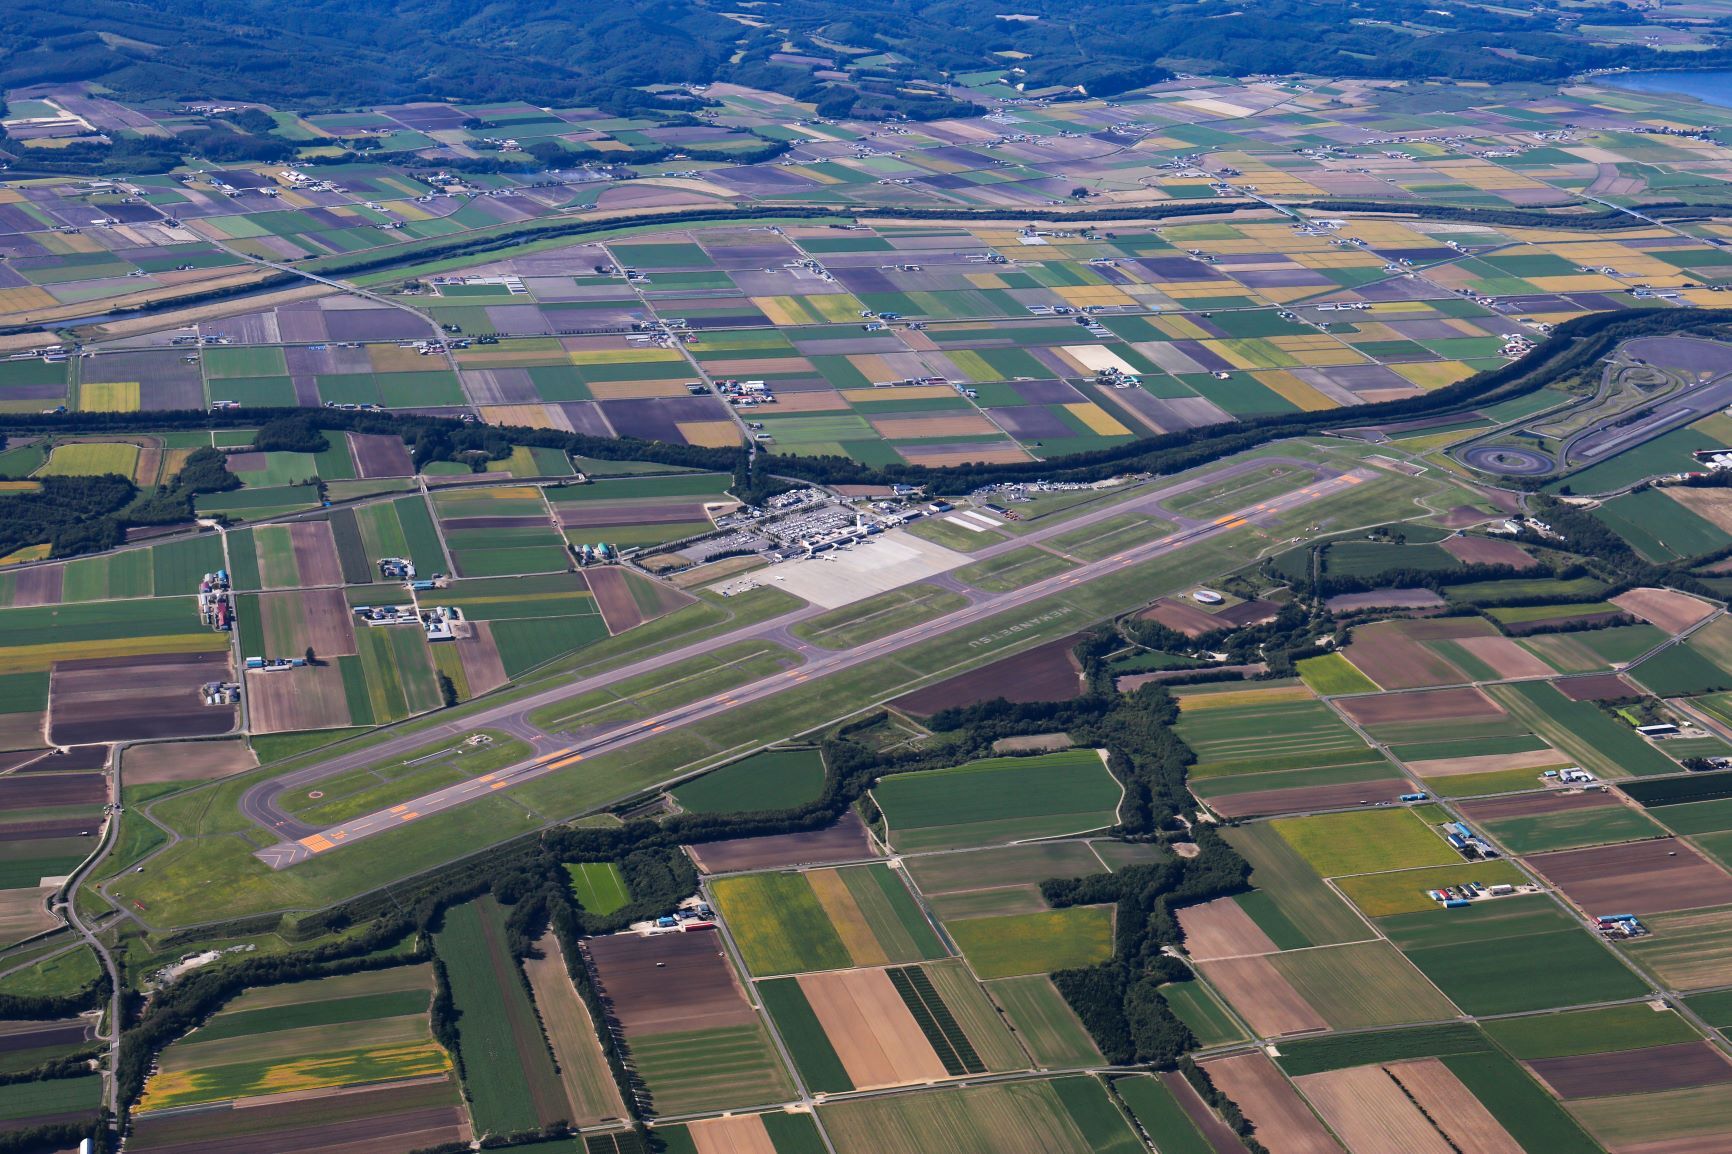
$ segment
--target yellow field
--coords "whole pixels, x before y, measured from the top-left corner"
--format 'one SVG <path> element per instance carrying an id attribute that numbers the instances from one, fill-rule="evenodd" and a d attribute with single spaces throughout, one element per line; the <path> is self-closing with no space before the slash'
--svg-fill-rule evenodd
<path id="1" fill-rule="evenodd" d="M 730 421 L 697 421 L 693 422 L 676 422 L 676 429 L 689 444 L 706 447 L 733 447 L 740 443 L 739 427 Z"/>
<path id="2" fill-rule="evenodd" d="M 679 362 L 684 360 L 683 354 L 676 349 L 648 348 L 634 349 L 612 349 L 571 351 L 567 355 L 571 364 L 580 365 L 648 363 L 667 362 Z"/>
<path id="3" fill-rule="evenodd" d="M 212 632 L 194 634 L 84 641 L 66 641 L 28 646 L 0 647 L 0 674 L 48 670 L 55 661 L 91 658 L 134 656 L 163 653 L 189 653 L 226 650 L 228 642 L 224 635 Z"/>
<path id="4" fill-rule="evenodd" d="M 1313 700 L 1314 696 L 1310 689 L 1302 685 L 1265 689 L 1239 690 L 1214 693 L 1198 693 L 1179 696 L 1179 702 L 1182 712 L 1198 712 L 1240 707 L 1270 705 L 1282 703 Z"/>
<path id="5" fill-rule="evenodd" d="M 38 476 L 89 476 L 112 473 L 132 478 L 136 471 L 140 450 L 137 445 L 120 442 L 63 443 L 53 449 L 46 464 L 38 472 Z"/>
<path id="6" fill-rule="evenodd" d="M 599 381 L 590 383 L 588 387 L 594 399 L 600 401 L 668 397 L 683 397 L 688 395 L 685 379 L 666 379 L 650 381 Z"/>
<path id="7" fill-rule="evenodd" d="M 57 303 L 52 295 L 42 288 L 35 286 L 0 289 L 0 313 L 23 313 L 33 309 L 53 306 Z"/>
<path id="8" fill-rule="evenodd" d="M 7 566 L 46 559 L 51 551 L 51 546 L 47 543 L 23 547 L 4 557 L 0 557 L 0 566 Z"/>
<path id="9" fill-rule="evenodd" d="M 1474 374 L 1474 369 L 1459 361 L 1442 361 L 1392 365 L 1387 366 L 1422 389 L 1433 389 L 1445 386 Z"/>
<path id="10" fill-rule="evenodd" d="M 432 1040 L 325 1054 L 277 1063 L 259 1063 L 256 1071 L 251 1064 L 219 1067 L 211 1071 L 190 1070 L 158 1073 L 150 1082 L 137 1108 L 141 1113 L 183 1105 L 303 1091 L 389 1080 L 407 1079 L 445 1073 L 451 1069 L 451 1060 L 443 1048 Z"/>
<path id="11" fill-rule="evenodd" d="M 405 348 L 392 344 L 373 344 L 366 347 L 369 360 L 374 371 L 383 373 L 420 371 L 438 363 L 432 357 L 424 356 L 412 347 Z"/>
<path id="12" fill-rule="evenodd" d="M 1092 432 L 1098 435 L 1108 436 L 1129 435 L 1130 430 L 1093 402 L 1072 403 L 1064 405 L 1065 410 L 1078 419 Z"/>
<path id="13" fill-rule="evenodd" d="M 1271 370 L 1253 374 L 1254 378 L 1275 393 L 1304 411 L 1319 411 L 1337 407 L 1334 401 L 1290 372 L 1282 370 Z"/>
<path id="14" fill-rule="evenodd" d="M 41 482 L 29 480 L 0 480 L 0 493 L 32 492 L 41 489 Z"/>
<path id="15" fill-rule="evenodd" d="M 139 382 L 109 382 L 105 383 L 83 383 L 79 389 L 79 409 L 88 412 L 137 412 L 141 407 L 141 391 Z"/>
<path id="16" fill-rule="evenodd" d="M 548 406 L 537 404 L 516 404 L 512 405 L 488 405 L 478 406 L 478 411 L 484 423 L 507 426 L 518 426 L 534 428 L 561 429 L 567 427 L 553 417 Z"/>

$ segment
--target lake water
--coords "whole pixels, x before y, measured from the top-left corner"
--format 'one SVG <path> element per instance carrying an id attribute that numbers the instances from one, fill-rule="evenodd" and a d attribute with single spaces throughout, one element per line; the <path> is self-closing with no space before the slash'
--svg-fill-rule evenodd
<path id="1" fill-rule="evenodd" d="M 1732 71 L 1660 71 L 1611 74 L 1594 78 L 1595 82 L 1603 85 L 1639 92 L 1677 94 L 1693 97 L 1718 106 L 1732 108 Z"/>

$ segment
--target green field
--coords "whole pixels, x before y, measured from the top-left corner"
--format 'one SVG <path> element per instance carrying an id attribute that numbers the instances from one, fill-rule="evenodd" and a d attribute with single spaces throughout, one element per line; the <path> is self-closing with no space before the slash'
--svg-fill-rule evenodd
<path id="1" fill-rule="evenodd" d="M 1487 1033 L 1516 1059 L 1531 1060 L 1629 1050 L 1698 1040 L 1702 1035 L 1679 1014 L 1670 1010 L 1657 1011 L 1648 1003 L 1632 1004 L 1523 1017 L 1494 1019 L 1481 1024 Z"/>
<path id="2" fill-rule="evenodd" d="M 1155 1075 L 1117 1079 L 1112 1086 L 1146 1132 L 1159 1136 L 1161 1154 L 1216 1154 L 1215 1149 L 1191 1121 L 1167 1086 Z"/>
<path id="3" fill-rule="evenodd" d="M 597 915 L 610 914 L 623 907 L 631 900 L 628 891 L 617 865 L 610 862 L 589 862 L 585 863 L 566 863 L 566 867 L 574 897 L 585 911 Z"/>
<path id="4" fill-rule="evenodd" d="M 1315 693 L 1325 696 L 1376 692 L 1377 686 L 1339 653 L 1330 653 L 1319 657 L 1307 658 L 1297 663 L 1297 669 L 1301 678 Z"/>
<path id="5" fill-rule="evenodd" d="M 1454 1018 L 1457 1010 L 1396 951 L 1385 942 L 1364 942 L 1326 949 L 1289 951 L 1269 956 L 1269 962 L 1334 1029 L 1355 1029 Z"/>
<path id="6" fill-rule="evenodd" d="M 1233 704 L 1219 708 L 1208 695 L 1199 698 L 1187 697 L 1176 730 L 1199 758 L 1191 773 L 1198 778 L 1229 776 L 1239 773 L 1299 769 L 1363 760 L 1371 754 L 1367 746 L 1326 704 L 1310 699 L 1283 698 L 1266 702 L 1256 700 L 1260 691 L 1247 689 L 1245 699 L 1234 695 Z"/>
<path id="7" fill-rule="evenodd" d="M 1195 980 L 1187 980 L 1164 985 L 1160 990 L 1161 995 L 1178 1018 L 1192 1031 L 1201 1046 L 1208 1047 L 1243 1041 L 1246 1035 L 1221 1002 L 1203 983 Z"/>
<path id="8" fill-rule="evenodd" d="M 1732 676 L 1689 644 L 1675 644 L 1666 647 L 1631 670 L 1630 675 L 1654 694 L 1663 697 L 1690 696 L 1732 688 Z"/>
<path id="9" fill-rule="evenodd" d="M 1441 809 L 1425 807 L 1347 812 L 1302 818 L 1280 819 L 1270 824 L 1323 877 L 1382 872 L 1415 867 L 1454 864 L 1461 858 L 1431 825 L 1447 819 Z"/>
<path id="10" fill-rule="evenodd" d="M 762 981 L 754 987 L 766 1010 L 774 1021 L 801 1078 L 810 1090 L 829 1093 L 852 1091 L 855 1087 L 797 980 L 792 977 Z"/>
<path id="11" fill-rule="evenodd" d="M 976 975 L 983 980 L 1040 974 L 1092 965 L 1105 960 L 1112 954 L 1113 907 L 1106 906 L 1082 906 L 1036 913 L 956 920 L 947 923 L 946 928 Z"/>
<path id="12" fill-rule="evenodd" d="M 1514 817 L 1479 821 L 1478 825 L 1512 853 L 1527 854 L 1662 836 L 1665 831 L 1654 820 L 1635 807 L 1616 805 L 1585 808 L 1579 811 L 1526 817 Z"/>
<path id="13" fill-rule="evenodd" d="M 1122 789 L 1094 750 L 1082 749 L 1028 756 L 987 759 L 947 769 L 885 777 L 872 793 L 885 815 L 893 845 L 905 852 L 982 846 L 1104 828 L 1114 823 Z"/>
<path id="14" fill-rule="evenodd" d="M 1516 866 L 1506 861 L 1483 861 L 1347 877 L 1337 882 L 1339 889 L 1368 917 L 1379 918 L 1398 914 L 1423 912 L 1438 908 L 1438 904 L 1426 891 L 1472 882 L 1484 886 L 1525 883 L 1528 879 Z"/>
<path id="15" fill-rule="evenodd" d="M 721 813 L 792 808 L 815 800 L 823 789 L 824 766 L 818 749 L 768 749 L 675 788 L 671 793 L 683 809 L 697 813 Z"/>
<path id="16" fill-rule="evenodd" d="M 844 968 L 852 964 L 851 956 L 803 873 L 770 873 L 717 879 L 711 887 L 718 910 L 725 920 L 749 971 L 759 976 Z"/>
<path id="17" fill-rule="evenodd" d="M 1477 903 L 1465 909 L 1441 909 L 1386 918 L 1380 923 L 1391 941 L 1464 1011 L 1477 1016 L 1530 1012 L 1640 996 L 1648 987 L 1600 942 L 1542 894 Z"/>
<path id="18" fill-rule="evenodd" d="M 1533 732 L 1576 759 L 1582 767 L 1603 777 L 1643 776 L 1678 772 L 1678 765 L 1658 751 L 1626 725 L 1609 717 L 1591 702 L 1572 702 L 1549 684 L 1531 681 L 1493 686 L 1488 690 L 1498 702 L 1528 724 Z"/>
<path id="19" fill-rule="evenodd" d="M 517 963 L 509 950 L 504 911 L 490 896 L 446 911 L 443 928 L 435 935 L 435 949 L 445 968 L 458 1014 L 459 1049 L 477 1133 L 506 1134 L 534 1128 L 568 1116 L 567 1098 Z"/>
<path id="20" fill-rule="evenodd" d="M 1075 563 L 1050 551 L 1034 546 L 1028 546 L 1003 553 L 991 559 L 966 566 L 956 571 L 957 578 L 981 590 L 991 592 L 1008 592 L 1074 568 Z"/>
<path id="21" fill-rule="evenodd" d="M 1102 1056 L 1084 1025 L 1045 974 L 995 980 L 984 988 L 1002 1010 L 1037 1066 L 1045 1068 L 1071 1068 L 1101 1063 Z"/>
<path id="22" fill-rule="evenodd" d="M 1375 936 L 1358 914 L 1320 879 L 1314 868 L 1273 828 L 1273 823 L 1259 823 L 1226 829 L 1225 838 L 1253 867 L 1250 882 L 1301 938 L 1301 945 L 1328 945 L 1365 940 Z"/>
<path id="23" fill-rule="evenodd" d="M 1053 1081 L 1010 1082 L 942 1091 L 859 1098 L 819 1106 L 819 1117 L 838 1154 L 931 1154 L 938 1148 L 949 1154 L 1142 1154 L 1145 1149 L 1100 1083 L 1092 1078 L 1077 1077 Z"/>
<path id="24" fill-rule="evenodd" d="M 664 1115 L 765 1105 L 788 1099 L 793 1088 L 762 1024 L 743 1025 L 636 1037 L 628 1040 L 631 1061 L 648 1086 L 655 1113 Z"/>

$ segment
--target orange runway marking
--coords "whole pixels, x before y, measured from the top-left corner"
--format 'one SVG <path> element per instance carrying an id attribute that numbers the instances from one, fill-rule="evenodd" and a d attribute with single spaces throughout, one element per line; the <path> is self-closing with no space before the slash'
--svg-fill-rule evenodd
<path id="1" fill-rule="evenodd" d="M 400 820 L 405 821 L 413 820 L 415 818 L 419 816 L 419 814 L 415 812 L 410 812 L 402 815 Z"/>
<path id="2" fill-rule="evenodd" d="M 331 848 L 332 842 L 323 835 L 316 834 L 300 840 L 300 844 L 315 854 L 326 849 Z"/>

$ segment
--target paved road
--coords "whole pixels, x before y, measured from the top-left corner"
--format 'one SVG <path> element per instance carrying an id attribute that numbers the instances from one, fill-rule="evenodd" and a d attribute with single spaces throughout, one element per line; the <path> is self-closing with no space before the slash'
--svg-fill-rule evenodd
<path id="1" fill-rule="evenodd" d="M 1308 465 L 1315 480 L 1284 495 L 1199 524 L 1192 525 L 1014 591 L 985 596 L 943 619 L 941 627 L 929 622 L 843 651 L 825 651 L 800 641 L 792 644 L 806 662 L 745 686 L 678 707 L 639 722 L 553 750 L 539 749 L 535 758 L 323 830 L 309 831 L 282 815 L 274 799 L 287 789 L 341 771 L 329 764 L 254 787 L 242 799 L 243 812 L 290 839 L 260 850 L 254 855 L 278 870 L 341 846 L 643 740 L 672 728 L 698 722 L 818 678 L 832 675 L 931 639 L 938 629 L 951 634 L 1123 567 L 1165 555 L 1195 542 L 1317 500 L 1370 479 L 1375 474 L 1363 468 L 1344 473 Z M 451 735 L 513 720 L 506 728 L 521 733 L 534 709 L 646 671 L 643 667 L 672 665 L 733 641 L 781 634 L 790 620 L 784 617 L 612 673 L 578 682 L 502 707 L 490 721 L 485 714 L 466 719 Z M 1192 483 L 1109 507 L 1114 514 L 1155 503 Z M 390 754 L 377 747 L 350 756 L 366 764 L 384 760 Z M 420 733 L 413 739 L 417 745 L 438 739 L 438 734 Z M 1080 518 L 1055 527 L 1053 531 L 1074 531 Z M 1224 471 L 1205 477 L 1203 484 L 1229 475 Z M 534 730 L 541 746 L 551 740 Z M 1014 547 L 1030 543 L 1025 536 Z"/>

